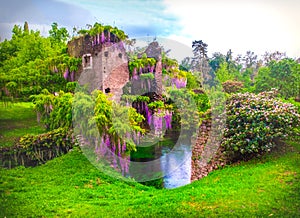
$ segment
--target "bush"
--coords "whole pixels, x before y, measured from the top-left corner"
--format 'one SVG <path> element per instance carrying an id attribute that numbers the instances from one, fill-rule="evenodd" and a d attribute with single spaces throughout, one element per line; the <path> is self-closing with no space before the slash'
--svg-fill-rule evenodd
<path id="1" fill-rule="evenodd" d="M 73 131 L 65 128 L 59 128 L 49 132 L 38 135 L 26 135 L 20 138 L 20 139 L 16 145 L 12 147 L 6 147 L 0 148 L 0 164 L 5 167 L 9 168 L 20 165 L 29 166 L 35 166 L 39 164 L 44 163 L 49 160 L 62 155 L 68 152 L 72 148 L 76 145 L 76 141 L 73 136 Z"/>
<path id="2" fill-rule="evenodd" d="M 38 95 L 34 95 L 30 96 L 31 99 L 35 106 L 34 107 L 38 117 L 38 121 L 44 123 L 46 128 L 49 130 L 53 130 L 57 128 L 62 127 L 67 128 L 67 129 L 72 127 L 72 111 L 73 93 L 65 93 L 61 91 L 55 95 L 50 93 L 46 88 Z"/>
<path id="3" fill-rule="evenodd" d="M 235 93 L 239 91 L 243 88 L 243 83 L 238 81 L 227 80 L 227 81 L 222 83 L 222 86 L 225 92 L 228 93 Z"/>
<path id="4" fill-rule="evenodd" d="M 275 141 L 292 133 L 295 127 L 299 126 L 300 121 L 300 116 L 297 112 L 297 108 L 293 105 L 288 103 L 284 103 L 281 101 L 274 98 L 274 93 L 273 91 L 261 93 L 257 95 L 249 93 L 232 95 L 228 100 L 227 105 L 227 116 L 226 127 L 222 144 L 224 146 L 226 153 L 234 159 L 248 159 L 258 154 L 270 151 L 272 147 L 276 145 Z"/>

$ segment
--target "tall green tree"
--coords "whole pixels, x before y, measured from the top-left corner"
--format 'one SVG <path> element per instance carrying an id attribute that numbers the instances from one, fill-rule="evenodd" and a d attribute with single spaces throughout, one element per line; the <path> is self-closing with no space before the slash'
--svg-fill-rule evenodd
<path id="1" fill-rule="evenodd" d="M 57 23 L 54 22 L 51 26 L 52 27 L 50 31 L 49 29 L 49 38 L 51 42 L 51 46 L 56 49 L 59 50 L 64 50 L 66 47 L 66 43 L 70 36 L 66 28 L 64 27 L 59 28 Z"/>
<path id="2" fill-rule="evenodd" d="M 223 63 L 222 63 L 219 69 L 215 72 L 216 76 L 216 79 L 221 83 L 222 83 L 229 80 L 234 80 L 235 78 L 235 76 L 228 71 L 228 64 L 229 63 L 225 62 Z"/>
<path id="3" fill-rule="evenodd" d="M 267 67 L 263 67 L 259 69 L 257 77 L 255 79 L 255 86 L 257 92 L 270 90 L 272 88 L 277 88 L 281 96 L 285 98 L 296 97 L 300 95 L 300 64 L 296 61 L 292 59 L 287 58 L 277 62 L 272 60 Z"/>

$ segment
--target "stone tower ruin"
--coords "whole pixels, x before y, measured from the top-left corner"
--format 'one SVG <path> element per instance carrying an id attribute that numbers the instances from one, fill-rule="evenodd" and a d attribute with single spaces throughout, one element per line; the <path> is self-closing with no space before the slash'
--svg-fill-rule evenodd
<path id="1" fill-rule="evenodd" d="M 68 42 L 68 52 L 70 56 L 82 59 L 82 65 L 80 66 L 75 78 L 79 83 L 81 85 L 87 85 L 90 91 L 97 89 L 105 93 L 112 93 L 115 100 L 118 100 L 122 94 L 122 89 L 129 80 L 128 60 L 123 42 L 119 40 L 112 34 L 109 41 L 102 41 L 99 37 L 95 36 L 85 35 Z"/>

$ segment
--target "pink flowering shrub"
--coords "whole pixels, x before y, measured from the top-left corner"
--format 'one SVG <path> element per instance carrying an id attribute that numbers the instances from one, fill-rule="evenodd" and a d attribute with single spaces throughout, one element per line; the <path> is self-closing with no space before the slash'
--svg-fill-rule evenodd
<path id="1" fill-rule="evenodd" d="M 241 90 L 243 87 L 244 86 L 242 82 L 238 81 L 226 80 L 228 81 L 223 82 L 222 85 L 223 88 L 226 93 L 235 93 Z"/>
<path id="2" fill-rule="evenodd" d="M 283 138 L 293 133 L 295 127 L 299 126 L 300 120 L 300 116 L 297 112 L 297 108 L 293 105 L 288 103 L 284 103 L 281 101 L 274 98 L 274 92 L 265 92 L 257 95 L 250 93 L 232 95 L 228 100 L 227 105 L 227 116 L 226 127 L 222 144 L 225 148 L 225 152 L 234 159 L 246 159 L 260 153 L 268 152 L 276 145 L 275 141 L 278 139 Z"/>

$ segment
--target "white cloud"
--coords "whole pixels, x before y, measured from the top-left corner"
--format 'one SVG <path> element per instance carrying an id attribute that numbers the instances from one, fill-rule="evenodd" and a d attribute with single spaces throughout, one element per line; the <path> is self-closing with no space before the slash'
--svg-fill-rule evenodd
<path id="1" fill-rule="evenodd" d="M 12 30 L 15 24 L 16 25 L 20 26 L 23 28 L 24 23 L 18 22 L 14 22 L 16 23 L 0 23 L 0 37 L 2 42 L 5 38 L 8 39 L 10 38 L 12 34 Z M 48 36 L 49 34 L 49 30 L 51 29 L 51 25 L 43 24 L 38 24 L 30 23 L 29 25 L 29 29 L 32 30 L 36 31 L 40 31 L 40 34 L 44 36 Z"/>
<path id="2" fill-rule="evenodd" d="M 297 40 L 300 36 L 299 32 L 295 27 L 295 22 L 299 20 L 300 17 L 294 13 L 293 19 L 286 14 L 290 12 L 288 8 L 296 6 L 290 2 L 290 7 L 286 7 L 283 12 L 279 4 L 270 4 L 251 1 L 210 1 L 206 0 L 200 1 L 184 1 L 164 0 L 169 12 L 178 16 L 180 20 L 180 24 L 184 27 L 179 35 L 175 36 L 179 39 L 182 37 L 187 39 L 184 41 L 193 40 L 202 40 L 208 44 L 209 53 L 218 51 L 225 53 L 228 49 L 232 49 L 235 54 L 241 53 L 244 54 L 247 50 L 251 50 L 261 55 L 265 51 L 287 51 L 290 56 L 300 55 L 300 45 Z M 298 16 L 298 20 L 295 17 Z"/>

